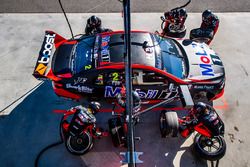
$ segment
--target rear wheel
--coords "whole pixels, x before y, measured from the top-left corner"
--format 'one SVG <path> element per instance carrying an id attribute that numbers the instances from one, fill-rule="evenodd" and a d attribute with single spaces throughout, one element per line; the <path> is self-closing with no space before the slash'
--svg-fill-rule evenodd
<path id="1" fill-rule="evenodd" d="M 77 136 L 75 136 L 69 135 L 67 139 L 66 140 L 65 145 L 68 151 L 73 154 L 78 155 L 82 155 L 84 154 L 91 149 L 93 145 L 93 141 L 92 136 L 88 133 L 90 132 L 83 132 L 83 133 Z"/>
<path id="2" fill-rule="evenodd" d="M 226 143 L 223 137 L 222 136 L 218 136 L 210 138 L 204 136 L 198 133 L 199 134 L 196 134 L 194 141 L 194 146 L 195 150 L 200 157 L 207 160 L 215 161 L 220 159 L 225 155 L 226 149 Z"/>
<path id="3" fill-rule="evenodd" d="M 178 132 L 179 130 L 179 126 L 178 117 L 176 113 L 177 112 L 173 112 L 165 111 L 163 110 L 160 115 L 160 128 L 161 136 L 164 138 L 168 136 L 177 137 Z"/>

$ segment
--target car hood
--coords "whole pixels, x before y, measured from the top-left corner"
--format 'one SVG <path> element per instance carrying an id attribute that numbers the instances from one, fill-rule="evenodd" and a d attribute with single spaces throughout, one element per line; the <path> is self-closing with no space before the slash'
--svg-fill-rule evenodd
<path id="1" fill-rule="evenodd" d="M 188 40 L 180 42 L 184 49 L 186 53 L 188 61 L 189 71 L 187 78 L 189 79 L 200 80 L 213 80 L 217 78 L 220 78 L 225 75 L 224 67 L 223 66 L 222 62 L 217 54 L 211 49 L 210 49 L 208 45 L 204 43 L 198 43 Z"/>

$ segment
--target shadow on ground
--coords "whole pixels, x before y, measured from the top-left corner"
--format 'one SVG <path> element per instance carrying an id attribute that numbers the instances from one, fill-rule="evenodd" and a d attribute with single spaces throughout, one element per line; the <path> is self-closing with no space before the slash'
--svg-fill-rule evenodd
<path id="1" fill-rule="evenodd" d="M 1 153 L 0 158 L 1 166 L 8 166 L 15 167 L 24 166 L 29 167 L 34 166 L 34 164 L 36 157 L 43 148 L 60 140 L 59 131 L 59 124 L 61 115 L 53 112 L 56 109 L 67 109 L 78 104 L 78 103 L 58 98 L 54 93 L 51 87 L 51 82 L 45 82 L 28 96 L 18 105 L 14 109 L 9 116 L 0 117 L 0 145 Z M 165 166 L 172 167 L 175 162 L 181 166 L 207 166 L 205 162 L 195 158 L 192 153 L 191 149 L 188 147 L 181 147 L 185 140 L 180 137 L 176 138 L 166 139 L 161 139 L 158 124 L 159 114 L 158 112 L 146 113 L 141 118 L 141 122 L 136 127 L 136 135 L 140 136 L 143 139 L 140 141 L 136 141 L 136 148 L 138 152 L 143 152 L 144 154 L 140 158 L 145 163 L 137 165 L 146 167 L 154 166 L 161 167 Z M 118 149 L 113 146 L 110 137 L 95 141 L 94 147 L 90 152 L 83 156 L 75 156 L 68 153 L 63 144 L 59 145 L 48 150 L 42 155 L 39 161 L 39 166 L 58 166 L 62 167 L 77 166 L 89 166 L 93 167 L 104 166 L 120 166 L 120 158 L 119 153 L 127 151 L 124 149 Z M 111 114 L 112 113 L 99 113 L 97 116 L 98 123 L 97 124 L 107 130 L 107 121 Z M 178 160 L 177 154 L 183 154 Z"/>
<path id="2" fill-rule="evenodd" d="M 153 112 L 146 114 L 141 117 L 141 121 L 136 128 L 136 134 L 141 137 L 141 141 L 136 142 L 136 150 L 139 152 L 143 152 L 143 157 L 142 155 L 140 159 L 145 162 L 137 167 L 140 167 L 179 167 L 192 167 L 194 166 L 207 167 L 207 162 L 198 158 L 195 154 L 192 145 L 194 135 L 192 135 L 187 139 L 180 137 L 182 136 L 175 137 L 161 138 L 159 126 L 159 112 Z M 177 111 L 179 117 L 184 114 L 183 111 Z"/>
<path id="3" fill-rule="evenodd" d="M 19 104 L 14 108 L 10 115 L 0 117 L 0 145 L 1 153 L 0 158 L 1 166 L 8 166 L 15 167 L 24 166 L 29 167 L 34 166 L 36 157 L 43 148 L 60 140 L 59 131 L 59 123 L 62 115 L 52 112 L 56 109 L 67 109 L 78 104 L 78 103 L 59 98 L 54 93 L 51 87 L 51 83 L 47 81 L 30 94 Z M 109 160 L 115 161 L 114 164 L 120 164 L 119 151 L 115 152 L 115 148 L 112 147 L 110 138 L 96 141 L 96 147 L 85 156 L 75 156 L 68 153 L 63 144 L 59 145 L 48 150 L 42 155 L 39 161 L 39 166 L 58 166 L 62 167 L 73 166 L 97 166 L 97 163 L 108 166 L 111 164 Z M 104 118 L 111 113 L 101 113 L 97 115 L 97 119 Z M 93 159 L 90 155 L 95 155 L 92 157 L 98 157 L 92 162 L 89 160 Z M 101 125 L 106 123 L 102 120 L 97 123 Z M 109 154 L 113 154 L 112 158 L 109 158 Z M 101 151 L 101 155 L 97 153 Z"/>

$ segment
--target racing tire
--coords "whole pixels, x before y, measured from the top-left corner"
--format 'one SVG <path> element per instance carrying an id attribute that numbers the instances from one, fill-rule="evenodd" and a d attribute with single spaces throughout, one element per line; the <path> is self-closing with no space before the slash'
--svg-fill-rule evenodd
<path id="1" fill-rule="evenodd" d="M 193 38 L 192 41 L 194 41 L 198 43 L 206 43 L 207 44 L 210 39 L 211 41 L 211 39 L 203 37 L 196 37 L 198 38 Z"/>
<path id="2" fill-rule="evenodd" d="M 160 130 L 162 138 L 165 138 L 169 136 L 176 137 L 177 137 L 177 135 L 179 131 L 179 126 L 178 117 L 176 112 L 171 112 L 163 110 L 160 115 Z"/>
<path id="3" fill-rule="evenodd" d="M 204 136 L 198 133 L 195 137 L 194 140 L 194 149 L 198 155 L 200 157 L 203 159 L 213 161 L 219 160 L 220 159 L 225 155 L 226 151 L 226 143 L 223 137 L 222 136 L 218 136 L 210 138 Z"/>
<path id="4" fill-rule="evenodd" d="M 197 29 L 192 29 L 190 32 L 190 39 L 198 43 L 207 43 L 211 40 L 213 39 L 213 32 L 212 30 L 204 31 L 204 30 L 200 28 L 195 28 Z"/>
<path id="5" fill-rule="evenodd" d="M 75 136 L 69 135 L 66 140 L 65 143 L 65 145 L 68 151 L 73 154 L 76 155 L 82 155 L 89 151 L 93 146 L 93 139 L 89 132 L 84 132 L 77 136 Z"/>
<path id="6" fill-rule="evenodd" d="M 184 38 L 186 34 L 186 28 L 184 24 L 183 28 L 177 31 L 173 31 L 173 29 L 171 32 L 171 27 L 170 26 L 172 25 L 169 25 L 167 32 L 166 30 L 166 35 L 170 37 L 177 38 Z"/>

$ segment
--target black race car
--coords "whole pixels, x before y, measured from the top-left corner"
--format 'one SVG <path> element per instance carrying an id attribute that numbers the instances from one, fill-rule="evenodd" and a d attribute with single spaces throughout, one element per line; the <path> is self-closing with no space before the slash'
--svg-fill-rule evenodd
<path id="1" fill-rule="evenodd" d="M 220 97 L 224 93 L 225 77 L 224 68 L 219 56 L 204 43 L 199 43 L 189 40 L 167 38 L 159 35 L 143 31 L 131 31 L 132 69 L 132 75 L 133 89 L 138 92 L 142 99 L 150 100 L 161 100 L 169 98 L 178 91 L 178 85 L 187 85 L 194 99 L 206 98 L 210 101 Z M 38 79 L 51 79 L 55 93 L 59 96 L 78 100 L 83 97 L 112 98 L 116 96 L 120 91 L 125 82 L 124 47 L 124 31 L 118 31 L 98 34 L 90 36 L 82 36 L 77 39 L 65 39 L 59 35 L 52 31 L 46 31 L 44 40 L 33 75 Z M 51 64 L 51 68 L 47 70 L 52 52 L 53 45 L 56 45 Z"/>

